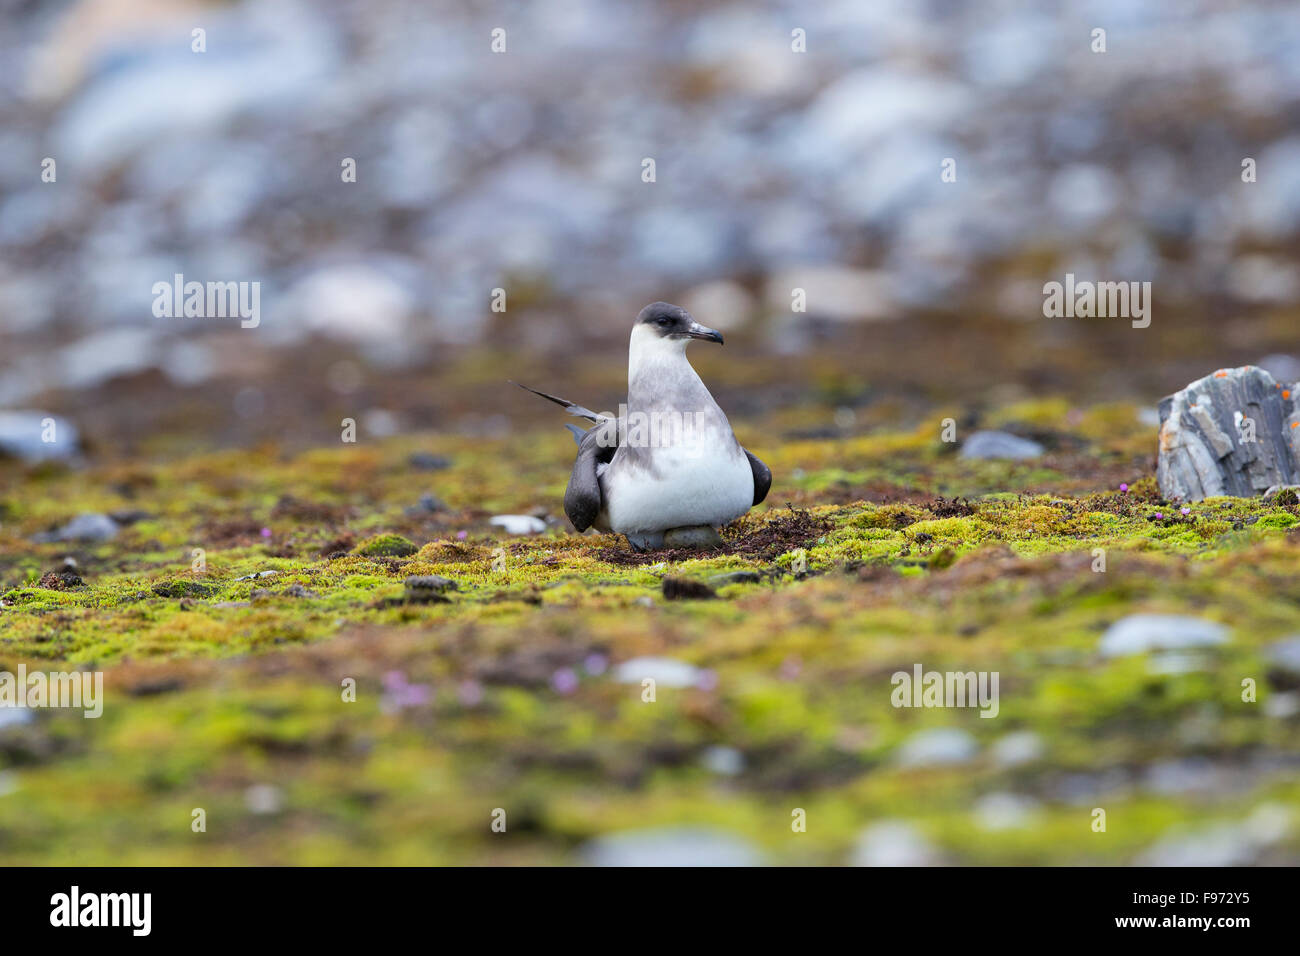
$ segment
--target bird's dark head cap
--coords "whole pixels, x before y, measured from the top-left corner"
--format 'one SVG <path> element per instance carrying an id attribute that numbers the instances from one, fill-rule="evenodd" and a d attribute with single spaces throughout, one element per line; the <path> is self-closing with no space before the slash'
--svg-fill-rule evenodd
<path id="1" fill-rule="evenodd" d="M 683 339 L 703 339 L 721 344 L 723 340 L 721 334 L 697 323 L 687 309 L 661 301 L 652 303 L 641 310 L 637 318 L 637 323 L 646 325 L 654 329 L 660 337 Z"/>

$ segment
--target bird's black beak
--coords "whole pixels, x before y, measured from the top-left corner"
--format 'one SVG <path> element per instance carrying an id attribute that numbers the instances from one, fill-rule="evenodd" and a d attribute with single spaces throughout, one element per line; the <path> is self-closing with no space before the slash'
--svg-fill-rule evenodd
<path id="1" fill-rule="evenodd" d="M 721 345 L 724 341 L 722 334 L 715 330 L 693 322 L 690 327 L 687 334 L 690 338 L 710 341 L 715 342 Z"/>

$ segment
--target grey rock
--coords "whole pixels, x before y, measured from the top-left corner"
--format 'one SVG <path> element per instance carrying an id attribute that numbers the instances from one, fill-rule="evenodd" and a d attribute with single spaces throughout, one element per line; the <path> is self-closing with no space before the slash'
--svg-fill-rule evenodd
<path id="1" fill-rule="evenodd" d="M 1266 697 L 1263 703 L 1263 709 L 1266 716 L 1273 719 L 1284 720 L 1289 719 L 1300 712 L 1300 693 L 1289 692 L 1273 693 Z"/>
<path id="2" fill-rule="evenodd" d="M 119 533 L 119 525 L 107 515 L 96 513 L 86 513 L 77 516 L 56 530 L 36 535 L 32 540 L 38 543 L 46 543 L 72 541 L 94 542 L 111 540 Z"/>
<path id="3" fill-rule="evenodd" d="M 1275 666 L 1292 673 L 1300 674 L 1300 635 L 1294 635 L 1270 645 L 1266 650 L 1266 657 Z"/>
<path id="4" fill-rule="evenodd" d="M 850 861 L 851 865 L 861 867 L 929 866 L 938 863 L 939 854 L 921 832 L 908 822 L 899 820 L 884 820 L 869 826 L 858 837 Z"/>
<path id="5" fill-rule="evenodd" d="M 695 287 L 683 293 L 681 299 L 684 308 L 696 315 L 709 315 L 714 327 L 724 332 L 743 326 L 748 320 L 755 307 L 754 299 L 746 289 L 738 283 L 729 281 L 713 281 Z"/>
<path id="6" fill-rule="evenodd" d="M 906 767 L 920 767 L 964 763 L 973 759 L 978 752 L 978 746 L 972 735 L 963 730 L 955 728 L 936 728 L 916 732 L 899 746 L 895 759 L 899 765 Z"/>
<path id="7" fill-rule="evenodd" d="M 372 357 L 383 356 L 383 347 L 373 353 L 370 348 L 379 343 L 405 342 L 408 323 L 416 308 L 417 294 L 398 273 L 402 271 L 382 262 L 353 262 L 323 266 L 296 282 L 285 291 L 282 308 L 306 328 L 330 338 L 363 346 Z"/>
<path id="8" fill-rule="evenodd" d="M 1076 806 L 1083 805 L 1097 806 L 1097 801 L 1108 798 L 1125 798 L 1133 792 L 1133 781 L 1130 774 L 1122 768 L 1111 768 L 1100 773 L 1070 773 L 1049 777 L 1046 787 L 1052 800 Z"/>
<path id="9" fill-rule="evenodd" d="M 1034 762 L 1042 758 L 1046 750 L 1044 740 L 1034 731 L 1015 731 L 1000 738 L 992 745 L 991 754 L 994 761 L 1000 767 L 1012 767 Z"/>
<path id="10" fill-rule="evenodd" d="M 991 832 L 1021 828 L 1032 825 L 1041 808 L 1041 802 L 1030 796 L 1008 792 L 994 792 L 983 796 L 976 803 L 973 809 L 976 824 L 982 829 Z"/>
<path id="11" fill-rule="evenodd" d="M 639 684 L 647 678 L 655 680 L 657 685 L 668 687 L 691 687 L 699 682 L 703 674 L 701 670 L 688 663 L 669 658 L 657 657 L 638 657 L 622 663 L 615 670 L 615 678 L 618 682 Z"/>
<path id="12" fill-rule="evenodd" d="M 1159 650 L 1152 653 L 1147 662 L 1147 673 L 1167 675 L 1185 674 L 1208 669 L 1211 662 L 1204 654 L 1197 651 Z"/>
<path id="13" fill-rule="evenodd" d="M 411 453 L 408 459 L 408 463 L 411 468 L 421 471 L 433 471 L 446 469 L 452 467 L 452 460 L 445 456 L 424 452 Z"/>
<path id="14" fill-rule="evenodd" d="M 960 451 L 960 457 L 968 459 L 1029 459 L 1041 456 L 1044 451 L 1043 446 L 1036 442 L 1001 431 L 976 431 L 964 443 Z"/>
<path id="15" fill-rule="evenodd" d="M 13 706 L 2 706 L 0 710 L 0 732 L 10 727 L 22 726 L 32 721 L 32 711 L 26 708 L 21 708 Z"/>
<path id="16" fill-rule="evenodd" d="M 741 867 L 762 865 L 764 861 L 760 851 L 743 838 L 724 831 L 706 827 L 664 827 L 623 832 L 599 837 L 586 845 L 580 854 L 588 865 L 604 867 L 652 866 L 667 867 Z"/>
<path id="17" fill-rule="evenodd" d="M 1240 774 L 1231 768 L 1219 765 L 1204 756 L 1156 761 L 1147 768 L 1143 780 L 1143 786 L 1151 792 L 1163 795 L 1184 795 L 1197 794 L 1212 796 L 1227 792 L 1235 779 L 1240 781 Z"/>
<path id="18" fill-rule="evenodd" d="M 1259 166 L 1278 170 L 1277 180 L 1258 193 L 1247 195 L 1239 213 L 1240 219 L 1257 235 L 1280 237 L 1293 234 L 1300 211 L 1300 167 L 1295 166 L 1300 159 L 1300 135 L 1293 134 L 1265 146 L 1258 155 Z M 1274 164 L 1289 164 L 1282 167 Z"/>
<path id="19" fill-rule="evenodd" d="M 791 288 L 817 289 L 817 294 L 810 304 L 816 314 L 832 321 L 873 321 L 897 318 L 899 311 L 894 301 L 893 279 L 883 271 L 825 267 L 800 267 L 775 273 L 766 281 L 764 293 L 767 304 L 773 311 L 783 306 L 787 312 Z"/>
<path id="20" fill-rule="evenodd" d="M 75 456 L 79 445 L 79 436 L 76 427 L 66 419 L 35 410 L 0 411 L 0 455 L 8 455 L 30 463 L 52 460 L 66 460 Z M 55 440 L 47 443 L 43 437 L 51 433 Z M 46 424 L 52 421 L 53 427 L 52 432 L 46 429 Z"/>
<path id="21" fill-rule="evenodd" d="M 440 593 L 458 588 L 457 582 L 452 579 L 438 575 L 413 575 L 406 578 L 404 583 L 408 592 L 423 593 L 429 592 Z"/>
<path id="22" fill-rule="evenodd" d="M 1250 839 L 1243 825 L 1238 823 L 1222 823 L 1193 832 L 1177 831 L 1162 839 L 1142 854 L 1137 861 L 1138 865 L 1164 867 L 1204 867 L 1243 866 L 1252 863 L 1258 855 L 1259 847 Z"/>
<path id="23" fill-rule="evenodd" d="M 66 387 L 76 389 L 91 389 L 116 377 L 134 374 L 155 367 L 156 361 L 154 354 L 157 340 L 156 333 L 150 330 L 123 328 L 96 332 L 60 349 L 53 360 L 60 366 L 60 378 Z"/>
<path id="24" fill-rule="evenodd" d="M 262 815 L 277 813 L 282 807 L 284 803 L 284 797 L 282 791 L 274 785 L 268 784 L 255 784 L 245 789 L 245 802 L 247 807 L 252 813 Z"/>
<path id="25" fill-rule="evenodd" d="M 1126 617 L 1110 626 L 1102 637 L 1098 648 L 1104 657 L 1116 657 L 1156 651 L 1164 651 L 1213 646 L 1225 643 L 1227 639 L 1227 629 L 1215 622 L 1188 616 L 1153 614 L 1139 614 Z"/>
<path id="26" fill-rule="evenodd" d="M 717 745 L 707 748 L 701 755 L 701 762 L 705 768 L 716 774 L 727 776 L 736 776 L 744 771 L 746 763 L 744 754 L 735 748 L 721 745 Z"/>
<path id="27" fill-rule="evenodd" d="M 405 590 L 402 597 L 388 602 L 398 604 L 402 603 L 421 604 L 448 603 L 449 599 L 445 596 L 446 592 L 456 590 L 459 585 L 451 579 L 437 575 L 416 575 L 405 578 Z"/>
<path id="28" fill-rule="evenodd" d="M 436 495 L 429 492 L 420 496 L 418 503 L 404 509 L 406 514 L 413 517 L 422 517 L 447 511 L 447 505 Z"/>
<path id="29" fill-rule="evenodd" d="M 717 530 L 709 526 L 691 526 L 687 527 L 668 529 L 664 534 L 664 547 L 669 548 L 696 548 L 700 549 L 721 547 L 724 543 Z"/>
<path id="30" fill-rule="evenodd" d="M 235 115 L 283 98 L 305 102 L 337 63 L 337 49 L 330 30 L 305 18 L 259 17 L 256 26 L 249 18 L 237 18 L 221 24 L 231 43 L 201 57 L 181 61 L 166 44 L 136 44 L 133 56 L 123 57 L 114 69 L 100 71 L 62 112 L 52 133 L 57 148 L 74 162 L 100 161 L 114 165 L 140 150 L 181 132 L 197 139 L 221 129 Z"/>
<path id="31" fill-rule="evenodd" d="M 1284 803 L 1271 801 L 1257 805 L 1245 820 L 1243 828 L 1246 838 L 1257 845 L 1267 847 L 1275 845 L 1286 839 L 1294 830 L 1296 813 L 1293 807 Z"/>
<path id="32" fill-rule="evenodd" d="M 1049 189 L 1049 199 L 1052 206 L 1071 227 L 1078 229 L 1090 228 L 1111 213 L 1122 196 L 1122 184 L 1112 172 L 1098 165 L 1076 164 L 1062 169 L 1053 176 Z"/>
<path id="33" fill-rule="evenodd" d="M 1233 369 L 1222 369 L 1192 383 L 1160 402 L 1161 423 L 1156 477 L 1162 494 L 1170 500 L 1198 501 L 1210 496 L 1229 495 L 1254 498 L 1274 486 L 1300 483 L 1300 411 L 1294 391 L 1284 398 L 1286 389 L 1261 368 L 1250 366 Z"/>

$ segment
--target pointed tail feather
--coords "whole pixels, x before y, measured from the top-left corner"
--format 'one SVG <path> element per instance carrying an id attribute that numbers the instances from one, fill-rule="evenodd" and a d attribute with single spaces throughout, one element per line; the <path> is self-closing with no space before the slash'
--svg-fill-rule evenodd
<path id="1" fill-rule="evenodd" d="M 512 381 L 508 380 L 512 384 L 561 406 L 571 415 L 584 418 L 596 423 L 607 421 L 608 417 L 596 413 L 584 407 L 566 400 Z"/>

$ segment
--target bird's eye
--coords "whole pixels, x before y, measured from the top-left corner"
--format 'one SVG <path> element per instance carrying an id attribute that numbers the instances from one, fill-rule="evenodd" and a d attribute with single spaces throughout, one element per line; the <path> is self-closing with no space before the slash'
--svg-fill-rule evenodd
<path id="1" fill-rule="evenodd" d="M 660 327 L 667 327 L 672 324 L 672 320 L 667 317 L 661 317 L 656 321 Z"/>

